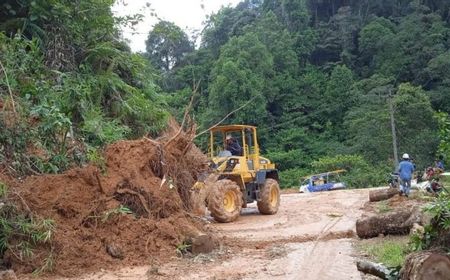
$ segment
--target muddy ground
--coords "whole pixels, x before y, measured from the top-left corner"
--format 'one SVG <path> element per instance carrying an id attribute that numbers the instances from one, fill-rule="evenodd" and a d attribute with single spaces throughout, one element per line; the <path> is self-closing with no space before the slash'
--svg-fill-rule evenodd
<path id="1" fill-rule="evenodd" d="M 194 256 L 174 257 L 171 261 L 164 263 L 150 263 L 145 266 L 122 268 L 116 271 L 106 270 L 76 278 L 85 280 L 98 279 L 105 280 L 122 279 L 268 279 L 362 279 L 361 274 L 356 270 L 355 261 L 357 254 L 352 243 L 357 240 L 355 233 L 355 221 L 363 213 L 369 190 L 345 190 L 312 194 L 283 194 L 279 213 L 272 216 L 259 215 L 255 204 L 250 205 L 236 222 L 227 224 L 219 224 L 207 218 L 223 238 L 222 246 L 211 254 Z M 57 278 L 60 280 L 68 278 Z"/>

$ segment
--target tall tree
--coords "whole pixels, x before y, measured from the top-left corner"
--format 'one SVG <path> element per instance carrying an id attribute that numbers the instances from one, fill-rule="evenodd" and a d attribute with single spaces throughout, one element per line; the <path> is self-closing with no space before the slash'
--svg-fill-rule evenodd
<path id="1" fill-rule="evenodd" d="M 173 68 L 180 65 L 181 62 L 187 54 L 193 51 L 193 44 L 189 39 L 186 33 L 182 29 L 171 22 L 165 21 L 159 21 L 149 33 L 146 43 L 146 47 L 147 55 L 155 66 L 165 72 L 169 72 Z"/>
<path id="2" fill-rule="evenodd" d="M 266 109 L 267 101 L 267 81 L 271 79 L 273 75 L 273 58 L 272 56 L 254 33 L 246 33 L 245 35 L 232 38 L 221 50 L 220 56 L 215 64 L 213 71 L 208 104 L 209 105 L 206 115 L 205 122 L 209 125 L 220 120 L 223 116 L 249 101 L 252 100 L 250 104 L 228 119 L 227 122 L 252 124 L 264 126 L 267 119 L 267 113 Z"/>

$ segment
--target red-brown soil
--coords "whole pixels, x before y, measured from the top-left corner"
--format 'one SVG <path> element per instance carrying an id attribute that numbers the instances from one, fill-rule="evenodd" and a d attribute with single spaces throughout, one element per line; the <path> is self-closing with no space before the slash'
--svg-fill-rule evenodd
<path id="1" fill-rule="evenodd" d="M 163 260 L 175 255 L 176 246 L 182 243 L 189 236 L 203 230 L 203 225 L 190 216 L 190 190 L 200 173 L 206 170 L 206 158 L 192 143 L 193 131 L 182 131 L 172 122 L 164 136 L 156 141 L 146 138 L 133 141 L 122 141 L 109 146 L 104 150 L 105 168 L 90 166 L 70 170 L 60 175 L 33 176 L 20 181 L 2 176 L 2 180 L 6 182 L 18 199 L 18 205 L 36 217 L 54 220 L 56 227 L 51 245 L 42 246 L 35 252 L 34 257 L 20 260 L 10 252 L 6 252 L 4 261 L 19 274 L 27 274 L 40 267 L 44 258 L 51 255 L 53 260 L 53 273 L 62 276 L 74 276 L 91 271 L 151 263 L 153 259 Z M 116 213 L 120 206 L 127 207 L 133 214 Z"/>

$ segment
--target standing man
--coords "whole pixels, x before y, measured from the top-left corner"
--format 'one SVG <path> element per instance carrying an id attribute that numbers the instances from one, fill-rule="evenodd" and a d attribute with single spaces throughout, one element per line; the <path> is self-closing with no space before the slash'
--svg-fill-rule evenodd
<path id="1" fill-rule="evenodd" d="M 406 153 L 402 155 L 402 160 L 399 164 L 398 173 L 399 171 L 400 179 L 401 179 L 400 194 L 401 195 L 404 193 L 406 197 L 408 197 L 410 192 L 411 185 L 411 181 L 414 170 L 414 165 L 410 162 L 410 158 L 408 154 Z"/>

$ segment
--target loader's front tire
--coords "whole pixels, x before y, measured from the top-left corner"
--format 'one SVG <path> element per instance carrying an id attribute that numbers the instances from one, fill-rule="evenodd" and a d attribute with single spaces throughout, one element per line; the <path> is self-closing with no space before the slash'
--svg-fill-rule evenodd
<path id="1" fill-rule="evenodd" d="M 242 206 L 242 193 L 238 185 L 234 182 L 230 180 L 224 179 L 217 181 L 212 187 L 208 199 L 208 209 L 211 213 L 211 216 L 217 221 L 222 223 L 226 223 L 231 222 L 235 220 L 239 217 Z"/>
<path id="2" fill-rule="evenodd" d="M 270 215 L 277 213 L 280 203 L 280 188 L 278 183 L 275 179 L 267 178 L 263 187 L 260 191 L 260 200 L 258 200 L 257 205 L 258 209 L 261 214 Z"/>

